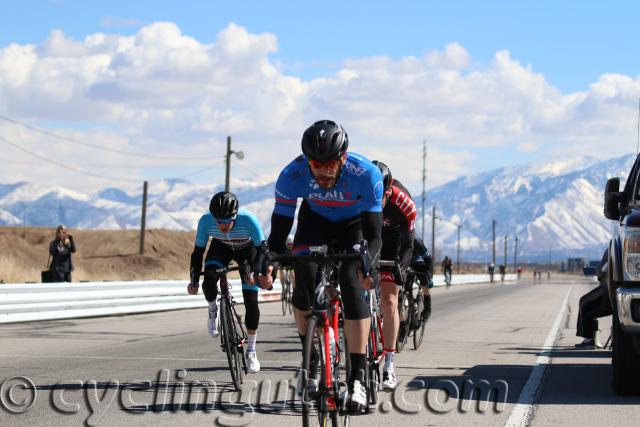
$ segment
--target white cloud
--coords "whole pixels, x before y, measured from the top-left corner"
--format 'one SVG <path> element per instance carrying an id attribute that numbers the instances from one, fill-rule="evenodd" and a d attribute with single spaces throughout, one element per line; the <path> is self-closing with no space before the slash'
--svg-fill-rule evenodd
<path id="1" fill-rule="evenodd" d="M 474 63 L 471 54 L 457 42 L 418 57 L 393 58 L 385 56 L 349 59 L 335 75 L 309 80 L 286 74 L 269 56 L 279 48 L 275 34 L 254 34 L 233 22 L 219 32 L 211 43 L 185 35 L 173 22 L 159 22 L 144 26 L 133 36 L 97 33 L 75 41 L 56 29 L 41 46 L 12 44 L 0 49 L 0 113 L 25 122 L 34 123 L 74 138 L 114 148 L 171 155 L 222 155 L 226 135 L 234 136 L 234 145 L 248 154 L 238 167 L 248 167 L 264 177 L 275 177 L 278 170 L 299 152 L 299 139 L 305 127 L 317 119 L 332 118 L 342 123 L 349 132 L 354 151 L 386 160 L 406 182 L 418 183 L 421 171 L 421 141 L 427 139 L 430 146 L 430 183 L 434 185 L 477 170 L 475 164 L 487 148 L 504 150 L 504 157 L 526 158 L 527 153 L 589 153 L 607 158 L 625 152 L 616 142 L 633 139 L 640 79 L 617 74 L 604 74 L 584 92 L 565 94 L 549 84 L 541 74 L 513 59 L 508 51 L 497 52 L 493 60 L 485 64 Z M 62 153 L 69 162 L 82 169 L 82 164 L 124 162 L 120 156 L 65 144 L 3 122 L 0 127 L 5 137 L 53 159 Z M 78 180 L 78 176 L 47 165 L 31 169 L 19 164 L 0 170 L 0 183 L 22 179 L 66 184 L 98 185 L 96 179 Z M 29 156 L 11 148 L 15 160 L 34 161 Z M 144 176 L 150 170 L 132 168 L 126 172 L 134 177 Z M 221 171 L 201 179 L 221 179 Z"/>

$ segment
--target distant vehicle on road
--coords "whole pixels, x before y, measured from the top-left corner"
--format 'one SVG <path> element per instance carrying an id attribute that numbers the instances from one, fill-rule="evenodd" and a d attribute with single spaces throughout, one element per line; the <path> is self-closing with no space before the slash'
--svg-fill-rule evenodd
<path id="1" fill-rule="evenodd" d="M 640 395 L 640 156 L 638 156 L 626 180 L 625 188 L 620 191 L 620 177 L 610 178 L 606 183 L 604 199 L 604 217 L 615 221 L 616 231 L 609 245 L 609 255 L 607 265 L 602 269 L 606 271 L 607 285 L 613 312 L 612 331 L 612 361 L 613 387 L 619 395 Z"/>

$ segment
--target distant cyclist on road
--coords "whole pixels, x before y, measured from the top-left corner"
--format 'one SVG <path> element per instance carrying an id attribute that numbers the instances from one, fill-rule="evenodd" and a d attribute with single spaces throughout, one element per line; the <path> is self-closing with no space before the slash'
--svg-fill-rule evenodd
<path id="1" fill-rule="evenodd" d="M 383 213 L 382 239 L 383 243 L 381 255 L 381 259 L 397 261 L 394 271 L 381 271 L 380 276 L 381 306 L 384 317 L 383 327 L 385 364 L 384 363 L 382 389 L 389 392 L 396 388 L 397 384 L 393 361 L 396 350 L 395 346 L 400 324 L 398 309 L 398 302 L 399 286 L 404 286 L 407 278 L 407 270 L 412 258 L 417 208 L 408 190 L 403 186 L 401 182 L 393 178 L 390 170 L 383 162 L 373 161 L 379 168 L 383 177 L 384 193 L 382 201 Z"/>
<path id="2" fill-rule="evenodd" d="M 308 253 L 309 247 L 326 244 L 337 252 L 350 252 L 363 238 L 367 241 L 373 270 L 367 278 L 363 276 L 358 262 L 344 262 L 340 271 L 340 287 L 345 313 L 345 331 L 351 367 L 346 404 L 351 411 L 361 411 L 368 404 L 365 383 L 366 358 L 365 353 L 370 323 L 370 313 L 363 289 L 370 289 L 373 285 L 381 247 L 382 206 L 383 184 L 379 170 L 371 161 L 360 155 L 347 151 L 349 140 L 346 131 L 333 121 L 323 120 L 313 124 L 304 132 L 301 143 L 303 155 L 299 156 L 282 170 L 276 184 L 274 210 L 272 216 L 268 248 L 278 254 L 286 252 L 285 240 L 292 227 L 298 198 L 303 199 L 299 212 L 293 250 L 294 254 Z M 296 284 L 293 296 L 294 313 L 299 335 L 304 347 L 306 328 L 306 318 L 311 311 L 317 265 L 313 263 L 296 263 L 295 268 Z M 268 286 L 271 275 L 259 277 Z M 298 374 L 298 385 L 302 385 L 302 373 Z"/>
<path id="3" fill-rule="evenodd" d="M 442 269 L 444 276 L 446 285 L 449 286 L 451 285 L 452 277 L 452 260 L 447 256 L 446 255 L 442 263 Z"/>
<path id="4" fill-rule="evenodd" d="M 255 263 L 261 244 L 265 240 L 263 232 L 255 215 L 246 209 L 240 209 L 237 197 L 232 193 L 223 191 L 215 194 L 211 200 L 208 213 L 202 216 L 198 223 L 195 245 L 190 264 L 191 281 L 187 289 L 189 294 L 197 294 L 204 253 L 210 237 L 212 238 L 205 260 L 205 271 L 226 268 L 232 259 L 241 267 L 245 261 L 251 266 Z M 255 373 L 260 372 L 260 365 L 256 352 L 256 343 L 260 312 L 258 304 L 258 288 L 250 272 L 241 272 L 244 304 L 246 310 L 245 323 L 248 335 L 247 362 L 248 372 Z M 205 274 L 203 285 L 203 292 L 209 305 L 208 322 L 208 331 L 210 336 L 215 338 L 219 335 L 217 313 L 218 309 L 216 301 L 218 290 L 217 282 L 220 278 L 213 275 Z"/>

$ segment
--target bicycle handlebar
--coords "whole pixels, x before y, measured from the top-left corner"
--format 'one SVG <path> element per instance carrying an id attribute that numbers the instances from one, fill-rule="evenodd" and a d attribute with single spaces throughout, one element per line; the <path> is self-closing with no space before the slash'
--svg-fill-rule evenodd
<path id="1" fill-rule="evenodd" d="M 310 248 L 312 252 L 309 254 L 303 254 L 297 255 L 287 254 L 277 255 L 271 258 L 269 262 L 274 263 L 283 263 L 290 264 L 301 261 L 314 262 L 319 264 L 329 262 L 352 261 L 360 261 L 362 266 L 362 271 L 365 277 L 370 274 L 371 267 L 368 252 L 368 247 L 366 241 L 362 241 L 353 247 L 356 252 L 343 254 L 327 254 L 327 246 L 315 247 Z"/>

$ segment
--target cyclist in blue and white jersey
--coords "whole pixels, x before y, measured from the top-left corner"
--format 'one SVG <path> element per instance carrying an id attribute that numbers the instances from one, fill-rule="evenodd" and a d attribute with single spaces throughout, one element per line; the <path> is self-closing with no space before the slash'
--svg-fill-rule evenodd
<path id="1" fill-rule="evenodd" d="M 340 282 L 341 292 L 345 313 L 345 334 L 350 354 L 351 372 L 347 404 L 350 409 L 358 411 L 366 406 L 365 373 L 366 365 L 365 352 L 370 325 L 369 308 L 362 288 L 370 289 L 377 272 L 376 268 L 382 243 L 381 239 L 383 182 L 379 169 L 368 159 L 358 154 L 347 152 L 349 141 L 347 134 L 341 126 L 331 120 L 317 121 L 304 132 L 301 143 L 303 153 L 282 170 L 276 184 L 274 209 L 271 220 L 270 249 L 279 254 L 286 252 L 285 240 L 292 227 L 298 198 L 302 198 L 292 253 L 297 254 L 308 252 L 309 247 L 326 244 L 338 252 L 348 252 L 363 239 L 367 240 L 373 270 L 368 277 L 363 277 L 358 262 L 346 262 L 342 264 Z M 310 314 L 317 265 L 313 263 L 297 263 L 294 268 L 296 284 L 293 296 L 294 315 L 300 336 L 304 346 L 306 328 L 306 316 Z M 270 284 L 270 274 L 259 278 L 266 285 Z"/>
<path id="2" fill-rule="evenodd" d="M 205 260 L 205 272 L 227 266 L 233 259 L 240 267 L 246 262 L 253 267 L 265 239 L 263 232 L 257 219 L 253 213 L 245 209 L 240 209 L 237 197 L 231 192 L 218 192 L 211 200 L 208 212 L 199 219 L 194 250 L 191 256 L 191 281 L 187 289 L 189 294 L 197 294 L 204 253 L 209 239 L 212 238 Z M 245 320 L 248 336 L 247 359 L 248 371 L 254 373 L 259 372 L 260 366 L 256 353 L 256 343 L 260 312 L 258 304 L 258 286 L 249 272 L 241 272 L 244 304 L 246 311 Z M 203 292 L 209 305 L 208 331 L 211 337 L 218 337 L 217 306 L 216 301 L 218 290 L 218 276 L 206 274 L 203 283 Z"/>

